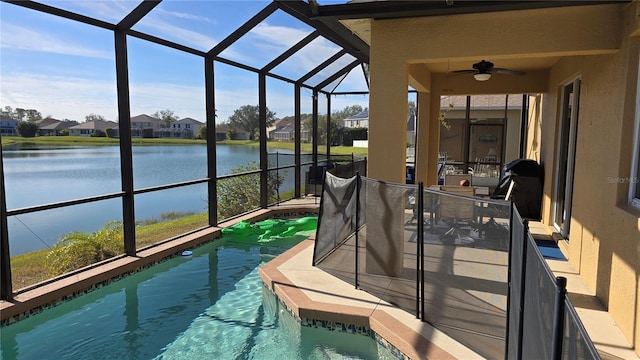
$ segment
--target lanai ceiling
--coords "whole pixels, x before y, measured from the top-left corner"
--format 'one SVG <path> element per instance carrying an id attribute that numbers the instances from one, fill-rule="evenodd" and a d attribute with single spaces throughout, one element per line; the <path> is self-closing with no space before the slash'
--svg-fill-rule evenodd
<path id="1" fill-rule="evenodd" d="M 327 23 L 338 21 L 367 44 L 371 46 L 371 20 L 376 20 L 412 17 L 439 16 L 498 11 L 506 11 L 558 7 L 605 4 L 620 2 L 630 2 L 630 0 L 616 1 L 492 1 L 475 0 L 470 1 L 448 0 L 401 1 L 385 0 L 354 0 L 340 4 L 311 0 L 310 4 L 315 17 Z M 497 67 L 523 71 L 537 70 L 550 68 L 560 57 L 556 56 L 535 56 L 537 57 L 521 58 L 494 57 L 485 60 L 493 61 Z M 458 70 L 471 69 L 473 64 L 481 60 L 476 58 L 458 59 L 442 59 L 431 62 L 422 62 L 432 73 L 445 73 Z"/>

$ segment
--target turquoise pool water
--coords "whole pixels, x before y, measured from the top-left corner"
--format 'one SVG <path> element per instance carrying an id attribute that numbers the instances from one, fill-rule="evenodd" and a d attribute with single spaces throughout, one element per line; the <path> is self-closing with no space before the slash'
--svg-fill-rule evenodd
<path id="1" fill-rule="evenodd" d="M 19 322 L 0 329 L 0 355 L 2 359 L 264 359 L 397 359 L 389 350 L 380 346 L 372 337 L 303 326 L 291 315 L 263 285 L 258 275 L 258 267 L 308 236 L 305 232 L 294 236 L 264 243 L 248 242 L 237 239 L 222 239 L 195 249 L 191 256 L 173 258 L 131 275 Z"/>

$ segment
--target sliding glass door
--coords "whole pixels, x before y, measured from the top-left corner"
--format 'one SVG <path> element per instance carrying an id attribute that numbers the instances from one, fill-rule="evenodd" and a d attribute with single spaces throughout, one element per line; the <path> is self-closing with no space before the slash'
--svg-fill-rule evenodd
<path id="1" fill-rule="evenodd" d="M 558 150 L 556 160 L 555 192 L 554 197 L 554 226 L 559 233 L 568 240 L 571 215 L 571 209 L 576 146 L 580 85 L 580 79 L 578 78 L 567 84 L 562 89 L 561 115 L 558 132 Z"/>

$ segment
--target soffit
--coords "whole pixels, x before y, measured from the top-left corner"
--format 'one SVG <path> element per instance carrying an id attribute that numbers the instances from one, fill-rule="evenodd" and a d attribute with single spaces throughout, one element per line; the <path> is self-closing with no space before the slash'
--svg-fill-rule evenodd
<path id="1" fill-rule="evenodd" d="M 631 0 L 615 1 L 464 1 L 450 1 L 451 5 L 446 1 L 405 1 L 383 0 L 353 0 L 346 4 L 320 6 L 317 11 L 318 17 L 325 17 L 334 19 L 338 21 L 353 34 L 359 37 L 362 41 L 371 46 L 371 19 L 385 19 L 449 15 L 530 9 L 618 3 L 629 3 Z M 485 60 L 493 61 L 496 67 L 527 71 L 550 68 L 553 64 L 559 60 L 560 56 L 537 56 L 526 58 L 506 58 L 494 57 Z M 473 64 L 481 59 L 451 59 L 429 62 L 415 62 L 424 64 L 431 73 L 447 73 L 453 71 L 471 69 Z"/>

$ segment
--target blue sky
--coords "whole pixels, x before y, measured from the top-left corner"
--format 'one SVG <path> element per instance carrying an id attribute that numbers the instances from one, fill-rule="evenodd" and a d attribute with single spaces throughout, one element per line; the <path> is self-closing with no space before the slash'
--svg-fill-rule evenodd
<path id="1" fill-rule="evenodd" d="M 0 3 L 0 105 L 40 110 L 43 116 L 83 121 L 86 115 L 96 114 L 117 122 L 117 113 L 113 32 L 5 3 Z M 132 37 L 128 37 L 128 52 L 131 104 L 131 116 L 170 109 L 180 118 L 191 117 L 205 122 L 203 58 Z M 207 51 L 266 6 L 268 1 L 220 1 L 212 0 L 186 1 L 164 0 L 132 29 L 201 50 Z M 255 67 L 262 67 L 312 31 L 307 25 L 278 10 L 248 34 L 223 52 L 222 57 Z M 240 106 L 258 103 L 257 78 L 256 74 L 215 62 L 216 104 L 219 121 L 224 121 Z M 115 24 L 137 6 L 139 1 L 68 1 L 50 0 L 43 3 Z M 288 61 L 275 68 L 273 73 L 296 79 L 338 51 L 338 47 L 325 39 L 317 39 Z M 279 117 L 293 115 L 293 86 L 277 80 L 267 81 L 267 106 Z M 338 91 L 367 91 L 360 67 L 351 72 L 339 87 Z M 368 97 L 360 95 L 332 97 L 332 109 L 336 110 L 352 105 L 368 106 Z M 303 112 L 311 112 L 311 90 L 302 90 Z M 344 56 L 329 73 L 353 61 L 352 56 Z M 325 105 L 321 100 L 321 112 Z"/>

